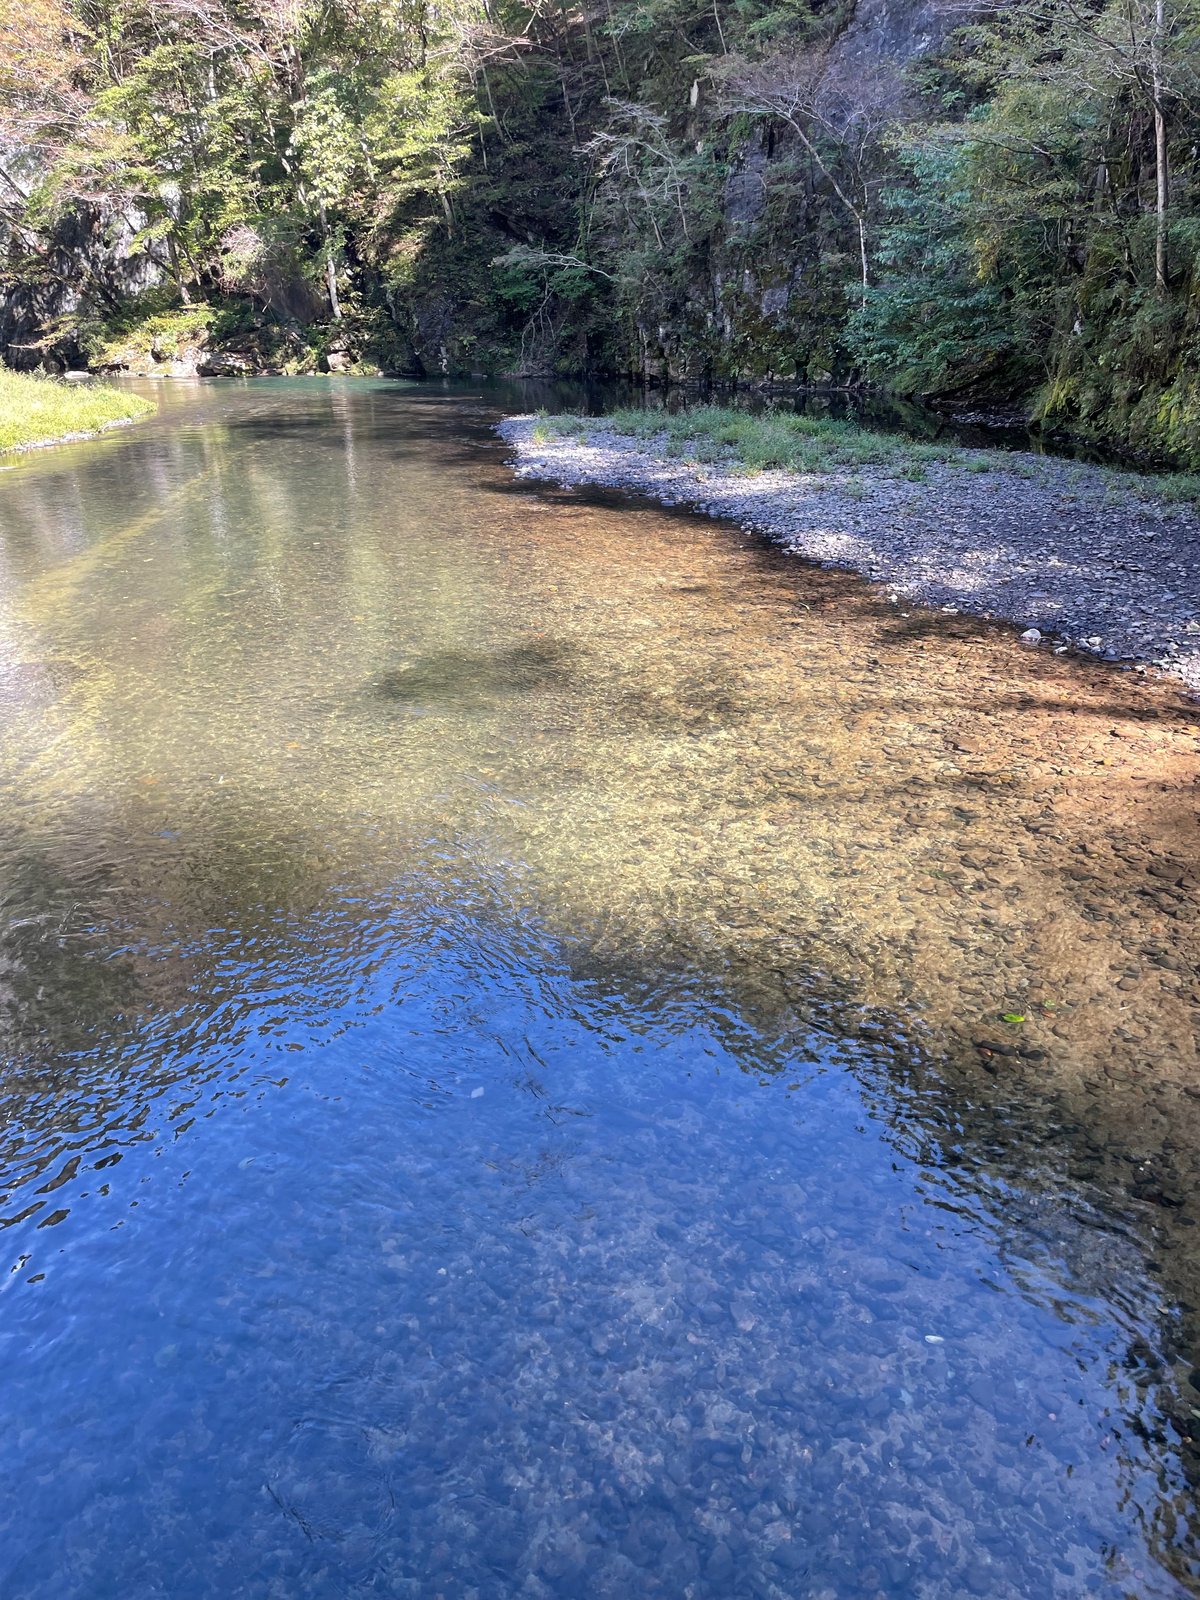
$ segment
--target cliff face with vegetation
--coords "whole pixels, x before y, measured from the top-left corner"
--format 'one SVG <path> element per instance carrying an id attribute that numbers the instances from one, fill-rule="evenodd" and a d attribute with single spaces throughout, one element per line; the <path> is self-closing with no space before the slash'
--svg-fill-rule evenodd
<path id="1" fill-rule="evenodd" d="M 1195 246 L 1200 233 L 1200 0 L 586 0 L 149 0 L 35 0 L 0 10 L 0 212 L 4 246 L 0 342 L 11 362 L 215 371 L 365 367 L 408 372 L 608 372 L 687 381 L 866 382 L 908 393 L 1019 402 L 1038 418 L 1192 464 L 1200 462 Z"/>

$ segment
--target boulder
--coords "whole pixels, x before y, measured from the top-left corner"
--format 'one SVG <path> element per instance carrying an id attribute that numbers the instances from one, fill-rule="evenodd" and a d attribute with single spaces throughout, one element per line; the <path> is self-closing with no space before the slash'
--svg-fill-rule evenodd
<path id="1" fill-rule="evenodd" d="M 243 353 L 228 351 L 213 351 L 205 353 L 197 365 L 196 372 L 199 377 L 245 376 L 252 374 L 258 369 L 258 364 L 253 357 Z"/>

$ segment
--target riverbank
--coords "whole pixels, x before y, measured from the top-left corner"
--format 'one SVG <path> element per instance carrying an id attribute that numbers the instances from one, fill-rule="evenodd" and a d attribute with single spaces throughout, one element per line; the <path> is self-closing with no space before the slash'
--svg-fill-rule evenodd
<path id="1" fill-rule="evenodd" d="M 156 407 L 150 400 L 100 384 L 73 385 L 51 378 L 0 369 L 0 454 L 84 438 L 152 413 Z"/>
<path id="2" fill-rule="evenodd" d="M 1106 658 L 1156 666 L 1200 691 L 1200 513 L 1191 498 L 1195 480 L 1150 477 L 1050 457 L 923 444 L 802 417 L 746 418 L 713 407 L 674 415 L 627 412 L 608 418 L 518 416 L 503 420 L 497 431 L 515 450 L 518 475 L 571 485 L 590 484 L 629 490 L 735 521 L 809 559 L 857 571 L 884 586 L 895 599 L 1005 620 L 1041 634 L 1030 646 L 1081 649 Z"/>

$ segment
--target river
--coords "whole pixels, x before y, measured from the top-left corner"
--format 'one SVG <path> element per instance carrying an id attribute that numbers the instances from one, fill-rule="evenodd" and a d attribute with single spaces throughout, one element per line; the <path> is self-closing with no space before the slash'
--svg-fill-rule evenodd
<path id="1" fill-rule="evenodd" d="M 1195 878 L 1199 712 L 1170 684 L 1021 647 L 1011 629 L 893 607 L 852 576 L 807 567 L 729 526 L 605 494 L 538 489 L 508 472 L 490 395 L 396 383 L 315 379 L 164 385 L 157 417 L 107 438 L 30 455 L 0 473 L 0 1034 L 0 1348 L 3 1394 L 0 1590 L 7 1600 L 689 1597 L 1166 1597 L 1200 1593 L 1197 1317 L 1200 1312 L 1200 1085 Z"/>

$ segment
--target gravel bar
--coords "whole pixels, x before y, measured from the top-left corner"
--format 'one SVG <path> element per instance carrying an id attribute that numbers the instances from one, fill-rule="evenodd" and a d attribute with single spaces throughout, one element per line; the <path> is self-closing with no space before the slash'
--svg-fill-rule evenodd
<path id="1" fill-rule="evenodd" d="M 735 464 L 698 460 L 665 439 L 638 440 L 583 417 L 574 432 L 548 437 L 533 415 L 503 419 L 497 430 L 516 451 L 515 471 L 524 477 L 623 489 L 734 521 L 809 560 L 857 571 L 899 599 L 1006 620 L 1044 636 L 1044 646 L 1074 646 L 1104 658 L 1156 666 L 1200 693 L 1200 518 L 1195 509 L 1156 497 L 1152 479 L 1062 459 L 1014 452 L 1011 458 L 963 450 L 962 463 L 931 463 L 916 483 L 883 466 L 805 474 L 775 469 L 749 475 Z"/>

